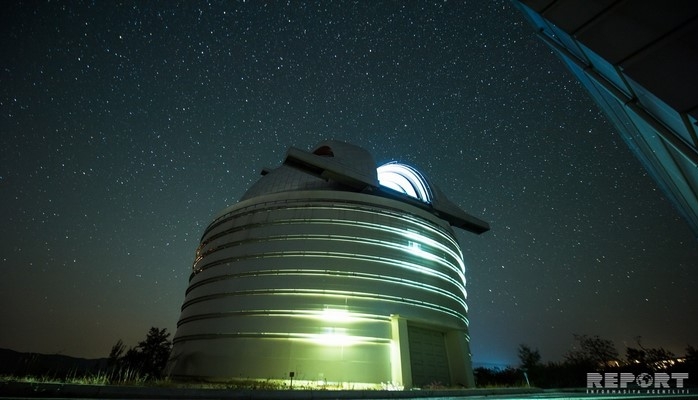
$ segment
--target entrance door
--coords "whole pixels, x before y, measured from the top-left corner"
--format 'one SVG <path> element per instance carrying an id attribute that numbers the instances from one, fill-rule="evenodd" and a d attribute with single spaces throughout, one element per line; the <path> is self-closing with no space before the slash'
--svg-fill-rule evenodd
<path id="1" fill-rule="evenodd" d="M 429 385 L 450 386 L 450 375 L 446 350 L 444 336 L 443 332 L 424 328 L 412 326 L 408 326 L 409 345 L 413 386 L 420 387 Z"/>

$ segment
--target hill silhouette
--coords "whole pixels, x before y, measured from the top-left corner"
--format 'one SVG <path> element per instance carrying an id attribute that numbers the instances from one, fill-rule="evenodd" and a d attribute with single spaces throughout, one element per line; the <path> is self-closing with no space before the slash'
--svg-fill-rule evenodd
<path id="1" fill-rule="evenodd" d="M 57 378 L 95 373 L 105 369 L 107 365 L 107 358 L 93 359 L 78 358 L 59 354 L 48 354 L 20 352 L 9 349 L 0 348 L 0 375 L 27 376 L 43 376 Z"/>

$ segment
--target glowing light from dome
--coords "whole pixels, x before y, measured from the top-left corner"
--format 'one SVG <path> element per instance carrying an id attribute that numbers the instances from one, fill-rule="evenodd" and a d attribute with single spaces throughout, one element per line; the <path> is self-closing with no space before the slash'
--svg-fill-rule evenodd
<path id="1" fill-rule="evenodd" d="M 431 203 L 431 191 L 425 179 L 419 171 L 407 165 L 395 162 L 391 162 L 378 167 L 377 172 L 379 183 L 383 186 L 394 190 L 424 202 Z"/>

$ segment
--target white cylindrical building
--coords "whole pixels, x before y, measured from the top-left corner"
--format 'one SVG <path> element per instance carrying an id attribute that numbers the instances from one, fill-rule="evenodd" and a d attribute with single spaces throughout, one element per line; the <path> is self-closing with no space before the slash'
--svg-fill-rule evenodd
<path id="1" fill-rule="evenodd" d="M 452 229 L 452 224 L 481 234 L 489 226 L 455 207 L 415 169 L 395 162 L 378 168 L 367 151 L 342 142 L 325 142 L 312 152 L 290 149 L 283 165 L 264 174 L 238 203 L 222 211 L 205 230 L 196 256 L 166 372 L 171 377 L 224 381 L 240 379 L 288 379 L 292 374 L 296 381 L 361 387 L 384 384 L 411 387 L 432 384 L 474 386 L 470 358 L 463 256 Z"/>

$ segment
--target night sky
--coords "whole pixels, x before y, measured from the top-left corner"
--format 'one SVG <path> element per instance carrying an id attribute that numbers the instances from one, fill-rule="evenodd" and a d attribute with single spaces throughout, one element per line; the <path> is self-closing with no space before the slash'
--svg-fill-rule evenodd
<path id="1" fill-rule="evenodd" d="M 643 346 L 666 348 L 680 355 L 688 344 L 698 346 L 698 242 L 590 98 L 508 0 L 433 3 L 399 2 L 257 2 L 135 2 L 121 6 L 110 2 L 7 2 L 0 16 L 0 188 L 1 348 L 87 357 L 105 357 L 119 337 L 132 347 L 155 325 L 174 333 L 199 238 L 215 213 L 237 201 L 264 168 L 278 166 L 289 146 L 310 149 L 325 138 L 348 141 L 370 150 L 379 163 L 396 160 L 416 166 L 464 210 L 491 223 L 492 230 L 484 234 L 458 233 L 466 257 L 473 358 L 478 365 L 517 365 L 516 347 L 522 342 L 539 349 L 544 361 L 560 361 L 573 342 L 573 333 L 596 335 L 613 340 L 621 354 L 641 335 Z"/>

